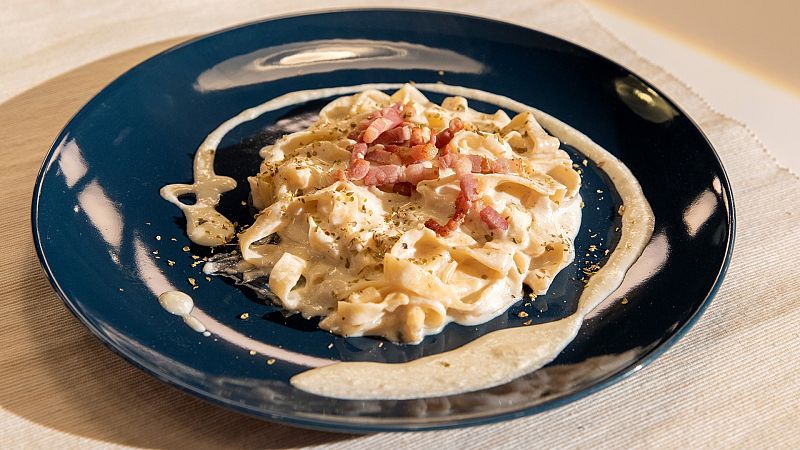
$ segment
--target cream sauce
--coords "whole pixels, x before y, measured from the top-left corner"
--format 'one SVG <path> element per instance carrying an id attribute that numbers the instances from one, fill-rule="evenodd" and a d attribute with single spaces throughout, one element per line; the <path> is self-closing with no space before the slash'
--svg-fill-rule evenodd
<path id="1" fill-rule="evenodd" d="M 290 381 L 297 388 L 320 395 L 350 399 L 405 399 L 456 394 L 496 386 L 538 369 L 554 359 L 575 337 L 585 315 L 598 305 L 620 285 L 628 269 L 637 259 L 649 240 L 653 230 L 654 216 L 637 180 L 625 165 L 586 136 L 550 115 L 506 97 L 478 90 L 442 84 L 416 84 L 417 88 L 427 91 L 461 96 L 489 103 L 516 112 L 531 111 L 541 125 L 563 142 L 573 146 L 595 162 L 611 179 L 624 204 L 620 242 L 604 266 L 593 275 L 585 287 L 574 314 L 558 321 L 538 325 L 501 330 L 483 336 L 457 349 L 405 363 L 342 362 L 312 369 L 294 376 Z M 371 89 L 386 90 L 399 88 L 403 84 L 367 84 L 354 86 L 301 91 L 284 95 L 245 111 L 224 123 L 205 140 L 195 156 L 195 182 L 191 185 L 172 185 L 162 188 L 162 196 L 180 207 L 188 217 L 190 239 L 201 245 L 219 245 L 232 239 L 234 230 L 224 227 L 231 223 L 214 210 L 221 194 L 236 186 L 232 179 L 215 175 L 213 171 L 213 160 L 217 146 L 224 135 L 238 125 L 270 111 L 298 103 Z M 185 205 L 176 198 L 184 193 L 195 193 L 198 200 L 195 205 Z M 195 225 L 191 219 L 202 219 L 207 221 Z"/>
<path id="2" fill-rule="evenodd" d="M 174 291 L 167 291 L 159 295 L 158 299 L 161 306 L 169 313 L 182 317 L 184 323 L 197 332 L 206 334 L 206 328 L 202 322 L 192 315 L 194 304 L 192 297 L 182 292 L 173 290 Z"/>

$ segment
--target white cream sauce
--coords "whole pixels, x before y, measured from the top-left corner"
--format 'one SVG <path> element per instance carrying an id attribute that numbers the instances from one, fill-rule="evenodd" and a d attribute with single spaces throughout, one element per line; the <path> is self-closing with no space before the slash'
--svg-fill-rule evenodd
<path id="1" fill-rule="evenodd" d="M 580 328 L 584 316 L 611 294 L 621 283 L 627 270 L 637 259 L 649 240 L 653 230 L 654 216 L 638 182 L 628 168 L 615 157 L 583 134 L 551 116 L 507 97 L 469 88 L 439 84 L 416 84 L 417 88 L 426 91 L 466 97 L 492 104 L 516 112 L 531 111 L 541 125 L 563 142 L 573 146 L 598 165 L 611 179 L 624 205 L 620 241 L 604 266 L 589 279 L 579 300 L 576 312 L 570 316 L 555 322 L 492 332 L 456 349 L 405 363 L 343 362 L 312 369 L 294 376 L 290 381 L 297 388 L 320 395 L 350 399 L 405 399 L 449 395 L 496 386 L 538 369 L 553 360 L 574 338 Z M 195 182 L 191 185 L 169 185 L 161 189 L 162 196 L 182 209 L 187 217 L 187 232 L 193 241 L 202 245 L 220 245 L 233 238 L 233 224 L 214 210 L 222 193 L 233 189 L 235 183 L 232 179 L 213 174 L 213 162 L 217 146 L 225 134 L 240 124 L 254 119 L 267 112 L 303 102 L 371 89 L 386 90 L 399 88 L 403 84 L 366 84 L 362 85 L 302 91 L 286 94 L 243 112 L 222 124 L 202 143 L 195 156 Z M 185 205 L 178 200 L 178 195 L 194 193 L 198 199 L 195 205 Z"/>
<path id="2" fill-rule="evenodd" d="M 182 317 L 183 321 L 192 329 L 197 332 L 206 334 L 206 328 L 202 322 L 192 315 L 194 304 L 192 297 L 182 292 L 173 290 L 165 292 L 159 295 L 158 299 L 161 306 L 169 313 Z"/>

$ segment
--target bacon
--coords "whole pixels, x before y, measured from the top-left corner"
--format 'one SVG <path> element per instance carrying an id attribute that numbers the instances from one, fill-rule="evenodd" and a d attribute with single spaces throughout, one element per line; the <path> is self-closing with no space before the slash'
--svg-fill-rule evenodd
<path id="1" fill-rule="evenodd" d="M 394 128 L 403 123 L 403 114 L 400 108 L 400 103 L 396 103 L 372 114 L 368 120 L 369 121 L 363 132 L 360 136 L 359 140 L 368 143 L 374 142 L 381 134 Z"/>
<path id="2" fill-rule="evenodd" d="M 390 130 L 395 125 L 390 119 L 384 118 L 378 118 L 371 122 L 369 126 L 365 130 L 361 137 L 361 140 L 366 143 L 373 143 L 380 135 L 386 131 Z"/>
<path id="3" fill-rule="evenodd" d="M 428 144 L 420 144 L 412 147 L 409 153 L 409 157 L 412 162 L 419 162 L 433 160 L 438 154 L 438 149 L 434 145 Z"/>
<path id="4" fill-rule="evenodd" d="M 400 109 L 401 107 L 400 103 L 395 104 L 373 112 L 369 117 L 363 120 L 348 134 L 348 138 L 368 143 L 370 142 L 364 141 L 364 134 L 369 127 L 378 119 L 386 119 L 393 124 L 389 129 L 395 128 L 398 125 L 403 122 L 403 114 Z"/>
<path id="5" fill-rule="evenodd" d="M 442 149 L 444 154 L 450 153 L 447 146 L 457 132 L 461 131 L 463 128 L 463 122 L 459 118 L 455 117 L 449 123 L 448 128 L 441 131 L 430 140 L 437 148 Z"/>
<path id="6" fill-rule="evenodd" d="M 358 159 L 364 159 L 364 157 L 369 150 L 368 146 L 364 143 L 356 143 L 351 150 L 351 161 L 350 159 L 351 164 Z"/>
<path id="7" fill-rule="evenodd" d="M 347 178 L 355 181 L 364 177 L 369 169 L 370 163 L 364 160 L 364 157 L 369 149 L 365 143 L 356 143 L 351 150 L 351 156 L 349 165 L 347 169 Z"/>
<path id="8" fill-rule="evenodd" d="M 425 127 L 412 127 L 411 130 L 411 135 L 409 139 L 409 146 L 414 146 L 428 143 L 426 136 L 425 130 L 428 130 L 428 134 L 430 131 Z"/>
<path id="9" fill-rule="evenodd" d="M 417 163 L 432 160 L 438 155 L 438 149 L 434 146 L 430 144 L 420 144 L 412 147 L 392 145 L 386 147 L 387 151 L 391 152 L 397 155 L 401 162 L 405 165 Z"/>
<path id="10" fill-rule="evenodd" d="M 469 158 L 463 158 L 463 157 L 455 160 L 453 168 L 461 183 L 463 184 L 465 179 L 469 179 L 474 180 L 474 176 L 470 176 L 473 168 L 472 160 Z"/>
<path id="11" fill-rule="evenodd" d="M 507 173 L 513 170 L 520 170 L 520 165 L 518 160 L 511 160 L 507 158 L 503 158 L 502 157 L 491 161 L 490 166 L 492 173 Z"/>
<path id="12" fill-rule="evenodd" d="M 445 224 L 446 225 L 441 225 L 434 219 L 429 219 L 423 224 L 428 228 L 434 231 L 439 237 L 446 237 L 460 226 L 464 221 L 468 213 L 472 206 L 472 202 L 469 198 L 469 192 L 463 188 L 457 197 L 455 203 L 455 210 L 453 214 Z"/>
<path id="13" fill-rule="evenodd" d="M 374 146 L 369 148 L 369 152 L 365 155 L 365 159 L 371 162 L 381 165 L 401 165 L 401 160 L 398 156 L 393 153 L 389 151 L 385 150 L 383 146 Z"/>
<path id="14" fill-rule="evenodd" d="M 406 182 L 415 185 L 424 180 L 430 179 L 434 179 L 438 177 L 438 170 L 434 168 L 427 168 L 420 164 L 413 164 L 408 166 L 390 165 L 374 166 L 369 168 L 368 172 L 363 179 L 364 185 L 371 186 L 376 186 Z"/>
<path id="15" fill-rule="evenodd" d="M 401 126 L 386 131 L 379 135 L 373 142 L 375 144 L 401 144 L 411 139 L 412 135 L 412 129 L 408 126 Z"/>
<path id="16" fill-rule="evenodd" d="M 497 229 L 506 230 L 508 229 L 508 223 L 493 207 L 486 205 L 480 212 L 480 218 L 487 226 L 491 230 Z"/>
<path id="17" fill-rule="evenodd" d="M 425 180 L 436 179 L 438 178 L 438 169 L 425 167 L 423 164 L 412 164 L 404 167 L 403 175 L 399 181 L 406 182 L 416 185 L 420 182 Z"/>
<path id="18" fill-rule="evenodd" d="M 402 167 L 398 165 L 382 165 L 378 166 L 374 166 L 370 167 L 368 172 L 363 179 L 364 185 L 371 186 L 377 186 L 395 183 L 399 181 L 401 170 L 402 172 Z"/>
<path id="19" fill-rule="evenodd" d="M 428 228 L 432 229 L 439 237 L 445 237 L 457 229 L 466 218 L 473 204 L 477 199 L 477 181 L 475 177 L 472 173 L 472 165 L 470 159 L 466 158 L 458 158 L 455 162 L 454 168 L 459 179 L 460 185 L 460 192 L 455 201 L 455 209 L 454 213 L 445 225 L 441 225 L 433 219 L 428 219 L 424 225 Z"/>
<path id="20" fill-rule="evenodd" d="M 362 179 L 367 176 L 370 170 L 370 162 L 363 159 L 357 159 L 352 163 L 351 163 L 347 170 L 347 177 L 351 180 L 358 180 Z"/>
<path id="21" fill-rule="evenodd" d="M 448 221 L 443 226 L 432 218 L 427 220 L 424 225 L 435 232 L 439 237 L 445 237 L 457 229 L 465 220 L 469 212 L 476 203 L 480 204 L 477 193 L 477 182 L 475 176 L 471 171 L 460 177 L 460 186 L 461 190 L 455 201 L 455 211 Z M 507 230 L 509 226 L 507 220 L 502 217 L 493 207 L 486 205 L 481 210 L 479 214 L 481 219 L 487 226 L 491 230 Z M 465 170 L 465 168 L 458 167 L 457 169 Z M 466 166 L 461 161 L 459 165 Z"/>
<path id="22" fill-rule="evenodd" d="M 491 159 L 480 155 L 461 155 L 453 153 L 448 153 L 439 157 L 439 163 L 442 168 L 454 167 L 455 163 L 460 159 L 470 159 L 473 173 L 507 173 L 512 170 L 519 170 L 520 166 L 520 161 L 506 158 Z"/>

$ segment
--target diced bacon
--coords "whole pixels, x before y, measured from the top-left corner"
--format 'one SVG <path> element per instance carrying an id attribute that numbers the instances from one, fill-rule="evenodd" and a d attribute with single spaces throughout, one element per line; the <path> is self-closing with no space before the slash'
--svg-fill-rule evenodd
<path id="1" fill-rule="evenodd" d="M 357 159 L 364 159 L 364 157 L 368 151 L 368 146 L 364 143 L 356 143 L 353 147 L 351 151 L 351 158 L 350 162 L 353 163 Z"/>
<path id="2" fill-rule="evenodd" d="M 370 162 L 363 159 L 357 159 L 351 163 L 347 170 L 347 175 L 348 179 L 353 180 L 358 180 L 362 179 L 367 176 L 370 170 Z"/>
<path id="3" fill-rule="evenodd" d="M 370 167 L 368 172 L 363 179 L 365 185 L 370 186 L 389 184 L 392 184 L 398 182 L 402 171 L 402 166 L 396 165 L 382 165 L 378 166 L 374 166 Z"/>
<path id="4" fill-rule="evenodd" d="M 449 153 L 438 157 L 438 162 L 440 167 L 446 169 L 452 167 L 457 159 L 460 158 L 460 155 L 453 153 Z"/>
<path id="5" fill-rule="evenodd" d="M 401 144 L 411 139 L 412 135 L 412 129 L 408 126 L 401 126 L 386 131 L 379 135 L 373 142 L 375 144 Z"/>
<path id="6" fill-rule="evenodd" d="M 393 192 L 402 195 L 407 196 L 411 196 L 415 189 L 414 185 L 408 182 L 398 182 L 393 185 Z"/>
<path id="7" fill-rule="evenodd" d="M 462 158 L 464 157 L 454 160 L 453 168 L 460 181 L 463 185 L 465 179 L 470 174 L 469 178 L 474 179 L 474 178 L 471 174 L 473 166 L 471 158 Z"/>
<path id="8" fill-rule="evenodd" d="M 398 102 L 383 109 L 378 112 L 379 116 L 382 117 L 387 118 L 398 124 L 402 123 L 404 118 L 403 108 L 402 104 Z"/>
<path id="9" fill-rule="evenodd" d="M 486 205 L 480 212 L 480 218 L 487 226 L 491 230 L 497 229 L 506 230 L 508 229 L 508 223 L 493 207 Z"/>
<path id="10" fill-rule="evenodd" d="M 514 169 L 519 170 L 519 165 L 517 161 L 513 161 L 506 158 L 500 157 L 491 162 L 490 166 L 492 173 L 507 173 Z"/>
<path id="11" fill-rule="evenodd" d="M 426 127 L 412 127 L 411 130 L 411 135 L 409 139 L 409 146 L 413 146 L 420 145 L 428 143 L 427 135 L 430 135 L 430 130 Z M 434 142 L 430 144 L 435 144 Z"/>
<path id="12" fill-rule="evenodd" d="M 401 160 L 398 156 L 393 153 L 389 151 L 385 150 L 383 146 L 378 145 L 371 147 L 366 155 L 365 154 L 365 159 L 373 163 L 381 165 L 391 165 L 389 164 L 397 165 L 401 164 Z"/>
<path id="13" fill-rule="evenodd" d="M 434 145 L 428 144 L 421 144 L 419 145 L 414 145 L 411 149 L 409 155 L 410 159 L 414 162 L 419 162 L 432 160 L 436 157 L 438 153 L 438 149 Z"/>
<path id="14" fill-rule="evenodd" d="M 458 117 L 451 119 L 447 128 L 439 132 L 432 141 L 437 148 L 444 150 L 444 154 L 448 153 L 447 145 L 451 141 L 455 134 L 463 129 L 463 123 Z"/>
<path id="15" fill-rule="evenodd" d="M 369 169 L 370 163 L 364 160 L 364 157 L 368 150 L 368 146 L 363 143 L 356 143 L 351 149 L 351 156 L 349 165 L 346 174 L 348 179 L 355 180 L 363 178 Z"/>
<path id="16" fill-rule="evenodd" d="M 432 160 L 438 155 L 438 150 L 435 146 L 428 144 L 422 144 L 411 147 L 391 145 L 387 146 L 387 151 L 391 152 L 397 155 L 401 162 L 401 163 L 406 165 L 426 161 Z"/>
<path id="17" fill-rule="evenodd" d="M 396 145 L 390 144 L 385 146 L 385 150 L 391 153 L 395 154 L 402 150 L 402 149 L 407 147 L 400 145 Z"/>
<path id="18" fill-rule="evenodd" d="M 426 180 L 434 179 L 438 178 L 438 169 L 425 167 L 423 164 L 412 164 L 405 167 L 403 175 L 399 181 L 406 182 L 416 185 L 420 182 Z"/>
<path id="19" fill-rule="evenodd" d="M 373 113 L 370 117 L 368 125 L 364 129 L 359 140 L 368 143 L 372 143 L 383 133 L 394 128 L 403 123 L 403 114 L 400 108 L 401 105 L 398 103 Z"/>
<path id="20" fill-rule="evenodd" d="M 456 207 L 454 213 L 444 225 L 440 225 L 437 221 L 431 218 L 426 221 L 424 225 L 435 232 L 439 237 L 445 237 L 457 229 L 466 218 L 467 214 L 472 206 L 470 201 L 466 199 L 466 196 L 461 193 L 456 200 Z"/>
<path id="21" fill-rule="evenodd" d="M 466 158 L 471 161 L 473 173 L 507 173 L 513 170 L 520 170 L 520 164 L 519 160 L 504 158 L 498 158 L 493 160 L 479 155 L 461 155 L 453 153 L 449 153 L 439 157 L 439 165 L 444 168 L 454 167 L 457 160 Z"/>
<path id="22" fill-rule="evenodd" d="M 460 159 L 459 164 L 456 170 L 460 178 L 460 186 L 461 190 L 455 201 L 455 209 L 454 213 L 445 225 L 441 225 L 433 219 L 429 219 L 425 222 L 425 226 L 435 232 L 439 237 L 445 237 L 457 229 L 465 219 L 475 200 L 477 200 L 477 181 L 474 175 L 470 171 L 469 160 L 465 159 Z"/>
<path id="23" fill-rule="evenodd" d="M 395 125 L 390 119 L 384 118 L 378 118 L 371 122 L 369 126 L 365 130 L 361 137 L 361 140 L 366 143 L 372 143 L 383 133 L 391 129 Z"/>
<path id="24" fill-rule="evenodd" d="M 390 165 L 374 166 L 369 168 L 368 172 L 363 179 L 365 185 L 369 186 L 373 185 L 377 186 L 387 184 L 392 184 L 402 182 L 407 182 L 413 185 L 417 184 L 421 181 L 429 179 L 434 179 L 438 177 L 438 170 L 434 168 L 427 168 L 420 164 L 413 164 L 408 166 Z"/>

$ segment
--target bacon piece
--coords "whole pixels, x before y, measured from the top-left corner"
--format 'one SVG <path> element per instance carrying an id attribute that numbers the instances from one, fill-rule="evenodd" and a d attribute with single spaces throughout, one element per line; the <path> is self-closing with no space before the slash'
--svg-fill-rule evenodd
<path id="1" fill-rule="evenodd" d="M 401 126 L 386 131 L 379 135 L 373 142 L 375 144 L 401 144 L 411 139 L 412 135 L 412 129 L 408 126 Z"/>
<path id="2" fill-rule="evenodd" d="M 367 176 L 370 170 L 370 162 L 363 159 L 357 159 L 352 163 L 351 163 L 347 170 L 347 177 L 351 180 L 358 180 L 362 179 Z"/>
<path id="3" fill-rule="evenodd" d="M 402 182 L 407 182 L 413 185 L 417 184 L 421 181 L 429 179 L 434 179 L 438 177 L 438 170 L 434 168 L 427 168 L 420 164 L 413 164 L 408 166 L 390 165 L 374 166 L 369 168 L 368 172 L 363 179 L 364 185 L 370 186 L 374 185 L 377 186 Z"/>
<path id="4" fill-rule="evenodd" d="M 520 167 L 519 160 L 511 160 L 507 158 L 503 158 L 501 157 L 491 161 L 490 166 L 492 173 L 507 173 L 513 170 L 519 171 Z"/>
<path id="5" fill-rule="evenodd" d="M 370 163 L 364 160 L 364 157 L 368 150 L 368 146 L 363 143 L 356 143 L 352 148 L 350 162 L 346 173 L 348 178 L 352 180 L 357 180 L 363 178 L 367 173 L 369 169 Z"/>
<path id="6" fill-rule="evenodd" d="M 448 153 L 439 157 L 439 163 L 442 168 L 454 167 L 456 161 L 463 158 L 467 158 L 472 162 L 472 173 L 507 173 L 512 170 L 520 170 L 520 161 L 506 158 L 492 159 L 478 155 L 461 155 L 453 153 Z"/>
<path id="7" fill-rule="evenodd" d="M 365 130 L 361 137 L 361 140 L 366 143 L 372 143 L 383 133 L 393 128 L 394 124 L 390 119 L 381 117 L 372 121 L 368 127 Z"/>
<path id="8" fill-rule="evenodd" d="M 397 155 L 401 162 L 405 165 L 417 163 L 432 160 L 438 155 L 438 149 L 434 146 L 430 144 L 422 144 L 411 147 L 392 145 L 387 146 L 387 150 Z"/>
<path id="9" fill-rule="evenodd" d="M 440 167 L 446 169 L 452 167 L 457 159 L 460 158 L 460 155 L 453 153 L 448 153 L 438 157 L 438 162 Z"/>
<path id="10" fill-rule="evenodd" d="M 437 148 L 442 149 L 444 154 L 450 153 L 447 146 L 457 132 L 461 131 L 464 127 L 463 122 L 459 118 L 455 117 L 449 123 L 448 128 L 441 131 L 430 140 Z"/>
<path id="11" fill-rule="evenodd" d="M 422 144 L 411 147 L 409 154 L 409 158 L 414 162 L 419 162 L 433 160 L 438 154 L 438 149 L 434 145 L 428 144 Z"/>
<path id="12" fill-rule="evenodd" d="M 400 182 L 408 182 L 416 186 L 420 182 L 425 180 L 436 179 L 438 178 L 438 169 L 425 167 L 423 164 L 412 164 L 405 167 Z"/>
<path id="13" fill-rule="evenodd" d="M 460 182 L 460 192 L 455 201 L 455 210 L 453 214 L 445 225 L 441 225 L 433 219 L 429 219 L 425 222 L 425 226 L 433 230 L 439 237 L 445 237 L 457 229 L 465 219 L 473 204 L 477 199 L 477 181 L 475 177 L 472 173 L 472 166 L 471 161 L 467 158 L 458 158 L 455 162 L 454 168 L 458 177 Z"/>
<path id="14" fill-rule="evenodd" d="M 497 229 L 506 230 L 508 229 L 508 223 L 495 209 L 490 206 L 486 205 L 480 212 L 480 218 L 487 226 L 491 230 Z"/>
<path id="15" fill-rule="evenodd" d="M 364 143 L 356 143 L 351 150 L 351 161 L 350 159 L 351 164 L 357 159 L 364 159 L 364 157 L 369 150 L 368 146 Z"/>
<path id="16" fill-rule="evenodd" d="M 381 165 L 391 165 L 389 164 L 397 165 L 401 165 L 401 160 L 398 156 L 391 152 L 386 150 L 382 145 L 370 147 L 369 152 L 365 155 L 365 159 L 371 162 Z"/>
<path id="17" fill-rule="evenodd" d="M 441 225 L 435 220 L 431 218 L 426 221 L 424 225 L 435 232 L 439 237 L 445 237 L 457 229 L 464 221 L 468 213 L 472 206 L 472 202 L 469 198 L 470 194 L 462 186 L 462 190 L 457 197 L 455 203 L 455 210 L 453 214 L 445 224 L 446 225 Z"/>
<path id="18" fill-rule="evenodd" d="M 430 129 L 427 127 L 411 127 L 411 136 L 409 140 L 408 145 L 413 147 L 413 146 L 430 143 L 426 136 L 430 136 Z M 435 135 L 430 137 L 435 139 Z M 435 142 L 430 142 L 431 144 L 435 144 Z"/>
<path id="19" fill-rule="evenodd" d="M 454 161 L 453 168 L 462 185 L 465 179 L 469 179 L 474 181 L 474 176 L 471 176 L 473 166 L 472 162 L 470 158 L 459 158 Z M 462 188 L 463 191 L 463 185 Z"/>
<path id="20" fill-rule="evenodd" d="M 398 182 L 393 185 L 393 192 L 402 195 L 407 196 L 411 196 L 415 189 L 414 185 L 408 182 Z"/>
<path id="21" fill-rule="evenodd" d="M 400 103 L 396 103 L 379 111 L 377 111 L 371 115 L 368 123 L 360 137 L 360 140 L 366 143 L 372 143 L 383 133 L 394 128 L 403 123 L 403 114 L 400 108 Z"/>
<path id="22" fill-rule="evenodd" d="M 374 166 L 370 167 L 368 172 L 364 178 L 364 185 L 371 186 L 378 186 L 386 184 L 392 184 L 400 181 L 400 174 L 402 171 L 402 166 L 396 165 L 381 165 L 379 166 Z"/>
<path id="23" fill-rule="evenodd" d="M 400 103 L 395 104 L 373 112 L 365 119 L 358 123 L 355 129 L 348 134 L 348 138 L 363 142 L 364 133 L 377 119 L 384 118 L 395 124 L 389 128 L 394 128 L 397 124 L 402 123 L 403 118 L 403 114 L 400 109 L 401 107 Z"/>

